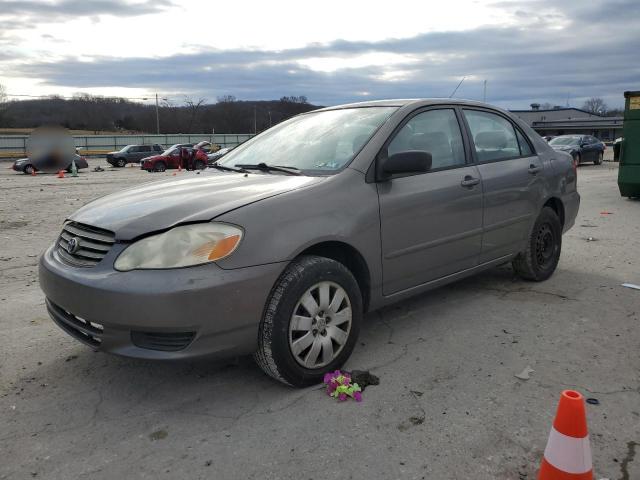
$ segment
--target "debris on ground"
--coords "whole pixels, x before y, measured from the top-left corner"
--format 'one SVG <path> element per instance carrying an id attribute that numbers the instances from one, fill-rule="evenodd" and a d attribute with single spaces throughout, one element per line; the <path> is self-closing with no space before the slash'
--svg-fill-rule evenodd
<path id="1" fill-rule="evenodd" d="M 594 398 L 587 398 L 586 401 L 586 403 L 593 405 L 599 405 L 600 403 L 598 399 Z"/>
<path id="2" fill-rule="evenodd" d="M 597 241 L 597 239 L 593 237 L 587 237 L 585 240 L 588 242 Z"/>
<path id="3" fill-rule="evenodd" d="M 640 290 L 640 285 L 629 283 L 624 283 L 620 285 L 627 288 L 629 288 L 639 290 Z"/>
<path id="4" fill-rule="evenodd" d="M 612 215 L 613 213 L 614 212 L 605 211 L 601 211 L 600 214 L 603 215 Z"/>
<path id="5" fill-rule="evenodd" d="M 101 166 L 97 166 L 91 171 L 98 172 L 103 172 L 104 170 Z"/>
<path id="6" fill-rule="evenodd" d="M 346 372 L 342 373 L 340 370 L 333 371 L 324 375 L 324 382 L 327 386 L 327 393 L 328 395 L 341 401 L 346 401 L 349 397 L 352 398 L 358 402 L 362 401 L 361 387 L 356 383 L 352 383 L 352 377 Z"/>
<path id="7" fill-rule="evenodd" d="M 368 371 L 354 370 L 349 373 L 353 382 L 358 384 L 361 388 L 361 392 L 365 390 L 367 386 L 373 385 L 374 386 L 379 385 L 379 378 Z"/>
<path id="8" fill-rule="evenodd" d="M 528 364 L 521 373 L 515 374 L 515 377 L 522 380 L 529 380 L 530 378 L 530 374 L 536 371 L 532 369 Z"/>

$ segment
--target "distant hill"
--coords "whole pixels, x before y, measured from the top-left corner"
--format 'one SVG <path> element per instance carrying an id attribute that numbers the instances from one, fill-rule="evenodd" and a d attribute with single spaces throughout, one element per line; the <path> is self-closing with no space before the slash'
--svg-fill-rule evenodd
<path id="1" fill-rule="evenodd" d="M 156 133 L 156 114 L 155 105 L 142 104 L 124 99 L 97 97 L 83 95 L 73 99 L 53 98 L 13 101 L 5 102 L 0 110 L 0 132 L 20 134 L 28 134 L 31 129 L 45 125 L 60 125 L 72 130 L 82 131 L 86 134 L 131 133 Z M 253 133 L 254 129 L 261 131 L 288 118 L 321 107 L 307 103 L 306 97 L 284 97 L 279 100 L 263 101 L 240 101 L 231 96 L 221 97 L 217 103 L 207 104 L 202 101 L 186 101 L 184 105 L 163 104 L 159 109 L 160 133 L 211 133 L 214 128 L 217 133 Z"/>

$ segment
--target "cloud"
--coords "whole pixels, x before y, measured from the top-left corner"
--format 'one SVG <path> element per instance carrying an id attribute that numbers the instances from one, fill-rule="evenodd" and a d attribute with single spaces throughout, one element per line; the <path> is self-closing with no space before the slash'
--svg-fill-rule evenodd
<path id="1" fill-rule="evenodd" d="M 166 0 L 138 1 L 130 2 L 123 0 L 71 0 L 49 1 L 23 0 L 3 0 L 0 12 L 0 17 L 23 16 L 34 18 L 39 17 L 48 21 L 58 17 L 72 18 L 77 17 L 92 17 L 102 15 L 125 16 L 134 16 L 157 13 L 173 5 L 172 1 Z"/>
<path id="2" fill-rule="evenodd" d="M 271 99 L 286 95 L 304 95 L 316 103 L 328 105 L 358 100 L 384 98 L 440 97 L 449 96 L 462 76 L 467 75 L 456 97 L 482 99 L 483 80 L 488 80 L 488 101 L 505 107 L 522 108 L 534 101 L 564 104 L 570 95 L 573 104 L 580 105 L 585 97 L 601 96 L 611 105 L 622 105 L 622 91 L 637 88 L 637 80 L 640 76 L 640 37 L 635 26 L 640 19 L 640 1 L 616 0 L 599 4 L 566 0 L 559 11 L 556 2 L 544 1 L 504 2 L 497 5 L 520 19 L 512 25 L 451 32 L 430 32 L 410 37 L 375 41 L 352 41 L 340 40 L 284 50 L 248 49 L 219 50 L 201 46 L 196 53 L 138 58 L 94 57 L 87 62 L 71 56 L 55 62 L 31 60 L 13 65 L 12 76 L 41 79 L 43 85 L 68 87 L 73 89 L 127 87 L 163 92 L 179 100 L 182 94 L 213 99 L 220 95 L 231 94 L 241 99 Z M 618 13 L 615 23 L 611 20 L 609 8 Z"/>

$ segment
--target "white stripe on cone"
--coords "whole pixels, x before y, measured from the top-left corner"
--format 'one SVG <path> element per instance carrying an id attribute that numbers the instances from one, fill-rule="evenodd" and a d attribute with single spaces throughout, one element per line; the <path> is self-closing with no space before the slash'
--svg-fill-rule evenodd
<path id="1" fill-rule="evenodd" d="M 545 459 L 553 466 L 562 471 L 573 474 L 580 474 L 588 472 L 592 470 L 592 460 L 588 436 L 580 439 L 562 434 L 552 427 L 544 454 Z"/>

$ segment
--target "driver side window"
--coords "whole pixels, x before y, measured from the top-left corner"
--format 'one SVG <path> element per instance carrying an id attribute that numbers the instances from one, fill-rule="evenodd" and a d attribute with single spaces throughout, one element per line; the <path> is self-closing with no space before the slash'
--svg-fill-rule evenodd
<path id="1" fill-rule="evenodd" d="M 388 147 L 388 155 L 406 151 L 424 151 L 430 153 L 432 157 L 432 170 L 465 165 L 465 156 L 461 132 L 454 109 L 440 109 L 426 111 L 418 114 L 411 118 L 398 132 Z"/>

